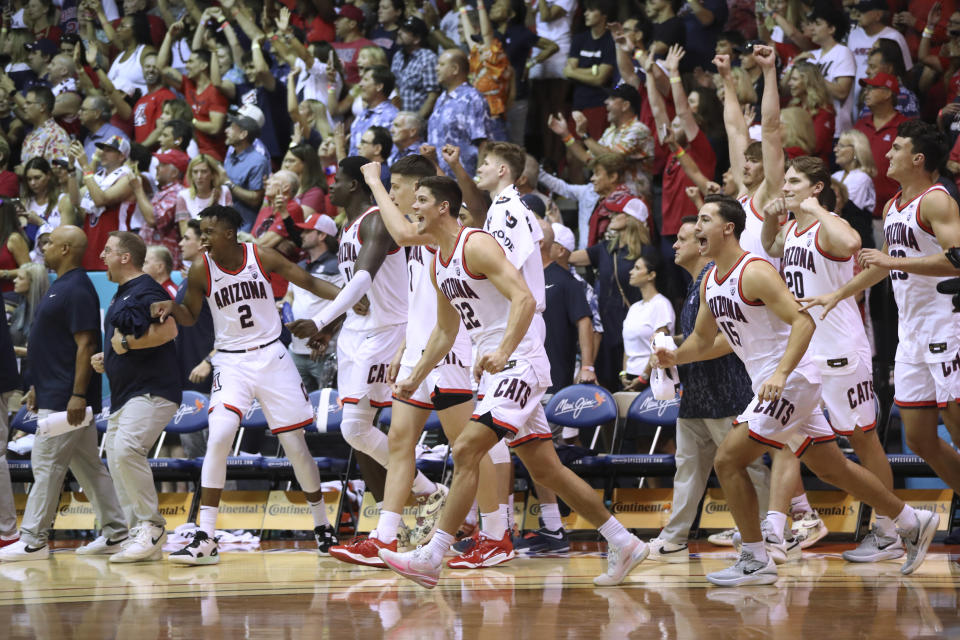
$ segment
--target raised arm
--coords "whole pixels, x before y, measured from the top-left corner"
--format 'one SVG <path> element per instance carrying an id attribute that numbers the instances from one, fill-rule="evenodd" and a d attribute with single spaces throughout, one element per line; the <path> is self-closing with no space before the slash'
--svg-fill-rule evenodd
<path id="1" fill-rule="evenodd" d="M 813 216 L 819 221 L 821 225 L 817 235 L 817 242 L 824 251 L 837 258 L 848 258 L 861 249 L 861 238 L 858 232 L 843 218 L 825 209 L 815 197 L 809 197 L 802 202 L 800 207 L 803 212 Z M 830 188 L 829 184 L 825 185 L 825 189 Z"/>
<path id="2" fill-rule="evenodd" d="M 782 257 L 785 241 L 785 236 L 787 227 L 788 211 L 783 198 L 778 197 L 769 201 L 763 208 L 763 221 L 761 231 L 761 243 L 765 251 L 772 257 Z"/>
<path id="3" fill-rule="evenodd" d="M 463 201 L 469 211 L 474 215 L 474 219 L 479 221 L 485 217 L 486 212 L 490 205 L 490 200 L 484 192 L 480 190 L 473 178 L 460 163 L 460 148 L 454 145 L 447 144 L 440 150 L 451 169 L 463 194 Z"/>
<path id="4" fill-rule="evenodd" d="M 184 27 L 182 20 L 172 24 L 165 35 L 158 53 L 156 62 L 157 66 L 161 71 L 161 76 L 166 84 L 179 87 L 182 82 L 182 76 L 180 72 L 169 66 L 171 59 L 171 51 L 173 42 L 178 38 Z"/>
<path id="5" fill-rule="evenodd" d="M 646 81 L 647 95 L 651 109 L 655 122 L 657 138 L 660 143 L 664 144 L 666 135 L 670 128 L 670 124 L 664 100 L 662 95 L 659 90 L 654 76 L 653 69 L 656 65 L 652 55 L 648 55 L 644 61 L 644 66 L 646 73 Z"/>
<path id="6" fill-rule="evenodd" d="M 724 88 L 723 117 L 727 137 L 730 165 L 733 179 L 737 186 L 737 196 L 742 195 L 747 191 L 743 183 L 744 165 L 745 159 L 744 155 L 749 142 L 748 124 L 746 122 L 737 97 L 735 85 L 731 71 L 730 59 L 729 55 L 719 55 L 714 57 L 713 62 L 721 76 Z"/>
<path id="7" fill-rule="evenodd" d="M 764 207 L 769 200 L 780 195 L 784 184 L 784 153 L 781 133 L 779 92 L 777 86 L 774 51 L 772 47 L 760 46 L 754 48 L 754 56 L 763 71 L 765 82 L 761 105 L 762 150 L 763 157 L 764 179 L 754 197 L 756 207 Z"/>
<path id="8" fill-rule="evenodd" d="M 364 178 L 372 193 L 380 210 L 382 221 L 393 240 L 400 246 L 412 246 L 425 244 L 424 237 L 417 233 L 417 225 L 409 221 L 392 200 L 381 179 L 381 164 L 377 162 L 371 162 L 360 167 Z"/>
<path id="9" fill-rule="evenodd" d="M 612 22 L 607 25 L 613 38 L 614 38 L 618 70 L 623 81 L 639 90 L 641 81 L 635 70 L 632 57 L 634 53 L 634 47 L 623 31 L 622 25 L 616 22 Z"/>
<path id="10" fill-rule="evenodd" d="M 679 63 L 685 55 L 685 50 L 680 46 L 675 44 L 670 47 L 665 61 L 665 65 L 669 78 L 676 116 L 680 121 L 688 142 L 692 142 L 699 133 L 699 129 L 682 83 L 682 79 L 679 72 Z"/>

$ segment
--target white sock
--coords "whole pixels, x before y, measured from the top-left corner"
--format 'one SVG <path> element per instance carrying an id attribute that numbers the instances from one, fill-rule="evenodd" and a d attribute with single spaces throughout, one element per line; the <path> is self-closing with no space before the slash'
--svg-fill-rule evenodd
<path id="1" fill-rule="evenodd" d="M 806 493 L 804 493 L 799 496 L 792 498 L 791 501 L 790 510 L 792 514 L 802 515 L 813 511 L 813 509 L 809 503 Z"/>
<path id="2" fill-rule="evenodd" d="M 494 540 L 501 540 L 506 530 L 506 521 L 502 509 L 497 510 L 489 513 L 481 513 L 481 531 L 488 537 Z"/>
<path id="3" fill-rule="evenodd" d="M 560 511 L 557 503 L 541 503 L 540 507 L 544 528 L 551 531 L 557 531 L 563 527 Z"/>
<path id="4" fill-rule="evenodd" d="M 381 511 L 377 527 L 371 534 L 382 542 L 389 544 L 397 538 L 397 531 L 402 518 L 402 514 L 386 511 Z"/>
<path id="5" fill-rule="evenodd" d="M 614 516 L 610 516 L 610 518 L 602 525 L 598 529 L 600 534 L 612 545 L 620 547 L 626 546 L 634 537 Z"/>
<path id="6" fill-rule="evenodd" d="M 216 522 L 218 514 L 218 507 L 214 506 L 202 506 L 200 508 L 197 519 L 197 524 L 199 528 L 207 534 L 210 538 L 214 537 L 216 529 Z"/>
<path id="7" fill-rule="evenodd" d="M 314 502 L 307 499 L 307 502 L 310 508 L 312 517 L 313 517 L 314 527 L 330 525 L 326 511 L 326 506 L 322 495 L 319 501 Z"/>
<path id="8" fill-rule="evenodd" d="M 876 524 L 878 529 L 884 537 L 897 537 L 896 526 L 891 518 L 876 514 Z"/>
<path id="9" fill-rule="evenodd" d="M 515 499 L 513 493 L 510 493 L 507 504 L 508 505 L 507 514 L 507 528 L 512 530 L 515 524 Z"/>
<path id="10" fill-rule="evenodd" d="M 434 482 L 430 480 L 421 472 L 417 471 L 412 487 L 412 493 L 418 496 L 431 494 L 436 490 L 436 486 Z"/>
<path id="11" fill-rule="evenodd" d="M 904 531 L 909 531 L 919 526 L 919 522 L 915 510 L 910 505 L 905 504 L 899 515 L 894 518 L 894 521 L 898 529 Z"/>
<path id="12" fill-rule="evenodd" d="M 454 536 L 439 529 L 438 528 L 425 548 L 431 555 L 431 559 L 434 564 L 439 565 L 443 562 L 443 557 L 446 552 L 454 542 Z"/>
<path id="13" fill-rule="evenodd" d="M 746 542 L 742 542 L 742 549 L 751 553 L 757 561 L 766 563 L 768 560 L 767 553 L 763 541 L 750 543 Z"/>
<path id="14" fill-rule="evenodd" d="M 775 511 L 768 511 L 766 515 L 766 521 L 769 522 L 774 533 L 782 540 L 786 539 L 785 529 L 786 527 L 787 515 L 783 513 Z"/>
<path id="15" fill-rule="evenodd" d="M 475 500 L 465 519 L 465 524 L 476 525 L 478 521 L 478 506 Z"/>
<path id="16" fill-rule="evenodd" d="M 512 513 L 511 505 L 507 504 L 501 504 L 499 508 L 500 513 L 504 523 L 504 527 L 505 531 L 509 530 L 511 529 Z"/>

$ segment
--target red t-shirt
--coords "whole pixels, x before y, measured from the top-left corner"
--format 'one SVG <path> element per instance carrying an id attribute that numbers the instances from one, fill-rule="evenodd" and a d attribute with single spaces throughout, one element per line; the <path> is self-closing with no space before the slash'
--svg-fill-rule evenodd
<path id="1" fill-rule="evenodd" d="M 872 114 L 861 118 L 854 124 L 854 128 L 865 134 L 869 141 L 878 173 L 873 178 L 876 194 L 876 206 L 873 214 L 875 218 L 880 218 L 885 204 L 900 190 L 897 182 L 887 176 L 889 162 L 886 156 L 896 137 L 899 124 L 909 119 L 901 113 L 896 111 L 896 115 L 879 130 L 875 128 Z"/>
<path id="2" fill-rule="evenodd" d="M 275 215 L 272 207 L 267 206 L 261 209 L 251 229 L 251 233 L 257 238 L 271 230 L 284 238 L 289 238 L 282 217 Z M 286 293 L 288 286 L 288 281 L 273 273 L 270 277 L 274 298 L 282 298 Z M 297 222 L 303 222 L 303 212 L 301 207 L 296 201 L 292 200 L 287 203 L 287 213 Z"/>
<path id="3" fill-rule="evenodd" d="M 167 87 L 163 87 L 153 92 L 146 94 L 138 100 L 134 106 L 132 115 L 134 131 L 134 139 L 137 143 L 141 143 L 154 131 L 157 120 L 161 114 L 164 101 L 176 98 L 175 94 Z"/>
<path id="4" fill-rule="evenodd" d="M 217 88 L 210 84 L 202 92 L 198 93 L 196 84 L 184 74 L 180 89 L 186 101 L 192 108 L 194 117 L 201 122 L 210 122 L 210 112 L 228 113 L 228 102 L 226 98 Z M 223 132 L 213 137 L 194 128 L 194 136 L 200 153 L 208 154 L 223 162 L 226 151 Z"/>
<path id="5" fill-rule="evenodd" d="M 359 83 L 359 73 L 357 67 L 357 59 L 360 49 L 369 46 L 378 46 L 373 42 L 365 38 L 361 38 L 348 43 L 342 42 L 335 42 L 331 43 L 344 67 L 347 83 L 352 85 Z"/>
<path id="6" fill-rule="evenodd" d="M 119 229 L 119 213 L 120 205 L 114 205 L 106 209 L 101 215 L 96 217 L 87 214 L 84 221 L 83 230 L 88 240 L 88 245 L 83 257 L 82 266 L 85 271 L 106 271 L 106 266 L 100 256 L 109 238 L 109 233 Z"/>
<path id="7" fill-rule="evenodd" d="M 12 198 L 16 198 L 19 197 L 19 183 L 17 175 L 13 171 L 5 170 L 0 172 L 0 196 Z"/>
<path id="8" fill-rule="evenodd" d="M 831 153 L 833 148 L 835 125 L 835 113 L 830 109 L 822 108 L 813 116 L 816 143 L 813 151 L 811 155 L 821 158 L 829 167 Z"/>
<path id="9" fill-rule="evenodd" d="M 685 187 L 694 186 L 680 165 L 675 153 L 671 153 L 665 167 L 663 178 L 662 207 L 662 224 L 661 235 L 675 235 L 681 226 L 680 221 L 684 216 L 698 214 L 694 203 L 685 195 Z M 705 134 L 700 130 L 694 140 L 689 143 L 685 150 L 694 161 L 702 173 L 708 177 L 713 177 L 716 169 L 716 156 Z"/>

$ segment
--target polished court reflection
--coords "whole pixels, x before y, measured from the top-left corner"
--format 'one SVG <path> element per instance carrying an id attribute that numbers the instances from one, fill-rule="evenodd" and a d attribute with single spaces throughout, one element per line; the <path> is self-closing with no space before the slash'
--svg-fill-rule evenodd
<path id="1" fill-rule="evenodd" d="M 776 586 L 721 589 L 708 586 L 702 576 L 728 563 L 732 557 L 705 544 L 690 564 L 666 565 L 644 563 L 621 588 L 597 589 L 590 582 L 605 566 L 599 552 L 581 551 L 564 558 L 522 559 L 491 569 L 445 573 L 439 586 L 431 592 L 379 570 L 356 568 L 294 549 L 225 553 L 219 566 L 180 568 L 166 563 L 115 565 L 102 558 L 78 557 L 66 549 L 53 554 L 52 560 L 0 565 L 0 637 L 65 639 L 78 638 L 371 638 L 503 638 L 523 636 L 538 638 L 782 638 L 792 640 L 817 635 L 826 638 L 960 638 L 959 591 L 960 567 L 945 547 L 934 547 L 924 566 L 911 577 L 900 576 L 898 562 L 858 566 L 841 561 L 838 553 L 851 545 L 828 545 L 804 554 L 804 561 L 782 569 Z"/>

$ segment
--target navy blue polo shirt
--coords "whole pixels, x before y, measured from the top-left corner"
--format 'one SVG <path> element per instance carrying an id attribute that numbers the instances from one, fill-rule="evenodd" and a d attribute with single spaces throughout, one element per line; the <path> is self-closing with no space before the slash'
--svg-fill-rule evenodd
<path id="1" fill-rule="evenodd" d="M 14 353 L 13 344 L 5 313 L 0 308 L 0 394 L 8 392 L 20 388 L 20 377 L 18 371 L 17 361 Z M 0 407 L 0 411 L 5 411 L 6 407 Z"/>
<path id="2" fill-rule="evenodd" d="M 153 302 L 170 301 L 169 294 L 148 275 L 142 274 L 120 285 L 106 312 L 104 319 L 104 365 L 111 387 L 111 409 L 121 408 L 130 398 L 148 394 L 164 398 L 179 405 L 181 401 L 181 381 L 176 349 L 173 341 L 147 349 L 132 349 L 121 355 L 112 350 L 111 340 L 115 330 L 139 338 L 146 334 L 153 320 L 150 315 L 150 306 Z"/>
<path id="3" fill-rule="evenodd" d="M 183 383 L 183 388 L 207 394 L 211 393 L 212 374 L 199 384 L 189 381 L 189 373 L 213 350 L 214 340 L 214 329 L 212 317 L 208 304 L 204 298 L 200 314 L 195 324 L 191 326 L 180 326 L 175 343 L 181 376 Z M 174 300 L 181 305 L 187 288 L 187 278 L 184 278 Z"/>
<path id="4" fill-rule="evenodd" d="M 96 335 L 95 352 L 101 351 L 100 311 L 99 300 L 94 285 L 83 269 L 77 268 L 63 274 L 54 281 L 38 305 L 31 330 L 28 352 L 29 369 L 36 394 L 37 408 L 58 411 L 65 411 L 73 390 L 77 347 L 74 337 L 75 332 L 94 331 Z M 91 371 L 86 398 L 87 404 L 96 414 L 102 410 L 102 377 Z"/>
<path id="5" fill-rule="evenodd" d="M 561 389 L 572 384 L 578 349 L 578 323 L 580 319 L 591 316 L 583 286 L 570 272 L 554 262 L 545 267 L 544 274 L 546 307 L 543 315 L 546 331 L 544 346 L 550 363 L 552 384 L 547 393 L 555 393 Z"/>

